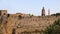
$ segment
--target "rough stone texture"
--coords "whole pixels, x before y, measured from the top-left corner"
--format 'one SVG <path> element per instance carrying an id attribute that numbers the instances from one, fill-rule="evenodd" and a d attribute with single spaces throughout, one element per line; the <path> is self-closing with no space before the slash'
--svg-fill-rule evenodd
<path id="1" fill-rule="evenodd" d="M 54 23 L 54 21 L 60 18 L 60 16 L 30 16 L 27 14 L 28 15 L 24 14 L 25 15 L 21 14 L 10 14 L 10 16 L 8 18 L 7 15 L 8 15 L 6 11 L 2 11 L 3 15 L 0 15 L 0 23 L 3 23 L 0 25 L 0 30 L 2 30 L 2 33 L 5 34 L 12 34 L 14 30 L 15 34 L 16 34 L 26 31 L 31 32 L 36 30 L 43 31 L 47 28 L 45 27 L 47 27 L 52 24 Z M 21 16 L 23 17 L 18 17 Z M 5 14 L 4 15 L 4 13 L 5 13 Z M 2 19 L 2 22 L 1 21 Z"/>

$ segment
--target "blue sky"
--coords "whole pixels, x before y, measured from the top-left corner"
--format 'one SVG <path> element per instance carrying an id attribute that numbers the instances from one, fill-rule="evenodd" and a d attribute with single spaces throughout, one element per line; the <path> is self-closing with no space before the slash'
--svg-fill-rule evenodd
<path id="1" fill-rule="evenodd" d="M 16 12 L 24 13 L 37 15 L 41 15 L 41 10 L 44 5 L 46 12 L 46 16 L 48 13 L 48 9 L 50 9 L 50 14 L 51 14 L 55 13 L 60 12 L 60 0 L 0 0 L 0 10 L 7 10 L 9 14 L 10 13 L 18 13 Z"/>

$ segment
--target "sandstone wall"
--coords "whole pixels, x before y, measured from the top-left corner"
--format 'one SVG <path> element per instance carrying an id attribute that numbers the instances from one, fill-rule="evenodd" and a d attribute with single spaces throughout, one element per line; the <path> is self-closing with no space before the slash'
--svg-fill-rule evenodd
<path id="1" fill-rule="evenodd" d="M 36 30 L 43 31 L 47 28 L 45 27 L 49 27 L 50 24 L 51 26 L 54 22 L 54 21 L 60 18 L 60 16 L 48 16 L 50 15 L 46 16 L 30 16 L 29 14 L 25 15 L 27 14 L 9 14 L 9 18 L 6 10 L 0 10 L 1 11 L 0 20 L 0 34 L 2 33 L 3 34 L 12 34 L 16 33 L 17 34 L 22 32 L 27 31 L 31 32 Z"/>
<path id="2" fill-rule="evenodd" d="M 47 29 L 45 28 L 52 24 L 54 23 L 54 21 L 58 19 L 59 17 L 60 19 L 60 16 L 56 17 L 57 16 L 51 16 L 39 17 L 35 16 L 31 17 L 26 17 L 28 18 L 25 17 L 21 19 L 20 20 L 18 16 L 16 17 L 9 17 L 7 21 L 8 21 L 7 26 L 7 30 L 8 34 L 12 34 L 14 28 L 15 30 L 15 32 L 16 34 L 19 33 L 26 31 L 31 31 L 29 32 L 37 30 L 42 31 L 45 29 Z"/>

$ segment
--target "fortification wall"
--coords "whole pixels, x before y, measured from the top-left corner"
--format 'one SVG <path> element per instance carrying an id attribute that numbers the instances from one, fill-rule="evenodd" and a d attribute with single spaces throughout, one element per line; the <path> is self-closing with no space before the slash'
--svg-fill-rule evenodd
<path id="1" fill-rule="evenodd" d="M 7 14 L 7 10 L 0 10 L 0 30 L 1 32 L 0 33 L 2 32 L 3 34 L 13 34 L 13 31 L 14 33 L 18 34 L 18 33 L 24 32 L 24 31 L 28 31 L 31 32 L 36 30 L 43 31 L 46 29 L 46 27 L 49 27 L 49 25 L 52 25 L 54 23 L 54 21 L 60 18 L 60 16 L 49 16 L 49 15 L 48 16 L 33 16 L 28 14 L 20 14 L 19 12 L 18 14 L 10 14 L 9 15 Z M 2 31 L 1 30 L 2 30 Z"/>
<path id="2" fill-rule="evenodd" d="M 54 23 L 54 21 L 58 19 L 59 17 L 60 19 L 60 16 L 55 17 L 57 16 L 43 16 L 45 17 L 41 16 L 40 17 L 34 16 L 26 18 L 27 17 L 25 17 L 21 19 L 20 20 L 18 16 L 14 16 L 16 17 L 9 17 L 7 21 L 8 21 L 7 26 L 7 30 L 8 34 L 12 34 L 13 29 L 17 30 L 16 31 L 15 33 L 17 34 L 18 33 L 26 31 L 31 31 L 40 30 L 41 31 L 47 29 L 45 28 Z"/>
<path id="3" fill-rule="evenodd" d="M 47 27 L 50 25 L 51 25 L 55 22 L 54 21 L 60 18 L 60 16 L 31 16 L 27 14 L 28 15 L 24 14 L 10 14 L 8 18 L 7 14 L 8 15 L 6 11 L 7 10 L 5 10 L 1 12 L 0 18 L 0 23 L 3 23 L 0 25 L 1 29 L 2 27 L 3 33 L 4 34 L 12 34 L 13 32 L 13 31 L 17 34 L 25 31 L 29 31 L 29 32 L 37 30 L 42 31 L 44 31 L 46 28 Z M 2 18 L 2 19 L 1 19 L 1 18 Z M 2 20 L 2 22 L 1 21 Z"/>

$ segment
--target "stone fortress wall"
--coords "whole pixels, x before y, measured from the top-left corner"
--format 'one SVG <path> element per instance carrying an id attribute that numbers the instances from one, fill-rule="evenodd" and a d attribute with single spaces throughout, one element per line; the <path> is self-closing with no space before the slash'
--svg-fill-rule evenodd
<path id="1" fill-rule="evenodd" d="M 2 32 L 4 34 L 13 34 L 11 33 L 15 32 L 15 34 L 21 33 L 22 32 L 27 31 L 31 32 L 37 30 L 42 31 L 46 29 L 46 27 L 47 27 L 52 24 L 54 23 L 54 21 L 60 18 L 60 16 L 50 16 L 52 15 L 45 16 L 45 14 L 44 14 L 41 16 L 31 16 L 28 14 L 23 14 L 19 13 L 15 14 L 9 14 L 8 15 L 7 10 L 0 10 L 0 28 L 1 32 L 0 33 Z"/>
<path id="2" fill-rule="evenodd" d="M 55 20 L 57 20 L 58 18 L 60 18 L 60 16 L 56 17 L 56 16 L 45 16 L 45 17 L 36 17 L 36 16 L 33 16 L 34 17 L 22 18 L 22 19 L 19 19 L 17 16 L 16 18 L 11 18 L 9 17 L 8 21 L 9 23 L 8 24 L 10 24 L 10 25 L 8 25 L 9 28 L 8 29 L 9 29 L 8 31 L 10 30 L 9 28 L 12 27 L 13 30 L 13 27 L 14 27 L 14 29 L 16 29 L 16 32 L 20 33 L 20 32 L 24 32 L 24 31 L 35 31 L 35 30 L 38 30 L 41 31 L 47 28 L 46 27 L 48 27 L 50 25 L 53 24 Z M 13 24 L 15 24 L 13 25 Z M 14 26 L 15 25 L 15 26 Z"/>

